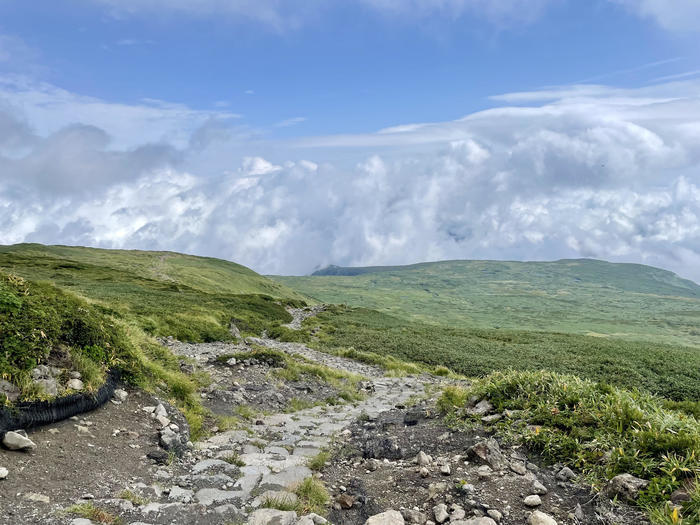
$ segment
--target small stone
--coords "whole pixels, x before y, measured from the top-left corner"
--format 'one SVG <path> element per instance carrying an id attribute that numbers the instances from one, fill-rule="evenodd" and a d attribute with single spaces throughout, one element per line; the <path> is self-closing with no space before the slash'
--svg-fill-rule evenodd
<path id="1" fill-rule="evenodd" d="M 81 379 L 82 376 L 80 372 L 76 371 L 73 371 L 69 372 L 69 377 L 72 379 Z"/>
<path id="2" fill-rule="evenodd" d="M 350 495 L 346 494 L 342 494 L 336 498 L 336 502 L 339 504 L 342 509 L 351 509 L 355 501 L 354 497 Z"/>
<path id="3" fill-rule="evenodd" d="M 401 511 L 403 516 L 406 523 L 416 525 L 423 525 L 426 523 L 427 519 L 426 515 L 418 510 L 412 509 L 405 509 Z"/>
<path id="4" fill-rule="evenodd" d="M 0 396 L 4 394 L 8 401 L 14 402 L 18 399 L 20 392 L 19 388 L 13 384 L 5 380 L 0 379 Z"/>
<path id="5" fill-rule="evenodd" d="M 83 390 L 84 386 L 84 384 L 82 380 L 78 379 L 70 379 L 67 384 L 68 389 L 79 390 Z"/>
<path id="6" fill-rule="evenodd" d="M 541 499 L 539 495 L 529 495 L 523 501 L 526 506 L 531 507 L 536 507 L 541 505 L 542 503 Z"/>
<path id="7" fill-rule="evenodd" d="M 685 490 L 681 489 L 677 489 L 671 493 L 670 499 L 672 503 L 677 504 L 681 504 L 691 500 L 690 494 Z"/>
<path id="8" fill-rule="evenodd" d="M 574 516 L 578 521 L 582 523 L 585 519 L 585 514 L 579 502 L 576 507 L 574 512 Z"/>
<path id="9" fill-rule="evenodd" d="M 631 502 L 637 499 L 640 490 L 644 489 L 649 485 L 648 481 L 636 477 L 630 474 L 620 474 L 622 475 L 615 476 L 608 484 L 605 489 L 606 494 L 610 497 L 619 496 L 625 500 Z"/>
<path id="10" fill-rule="evenodd" d="M 440 471 L 442 475 L 448 476 L 451 475 L 451 468 L 449 464 L 445 464 L 440 467 Z"/>
<path id="11" fill-rule="evenodd" d="M 450 517 L 450 521 L 452 522 L 461 520 L 465 518 L 466 514 L 465 509 L 458 505 L 453 505 L 451 508 Z"/>
<path id="12" fill-rule="evenodd" d="M 55 378 L 50 378 L 46 379 L 41 379 L 34 381 L 47 395 L 52 396 L 56 396 L 58 393 L 58 386 L 57 382 Z"/>
<path id="13" fill-rule="evenodd" d="M 157 420 L 160 425 L 162 429 L 163 428 L 169 427 L 170 423 L 170 419 L 166 417 L 160 416 L 156 416 L 156 422 Z"/>
<path id="14" fill-rule="evenodd" d="M 444 504 L 439 504 L 435 506 L 434 505 L 433 509 L 433 514 L 435 519 L 437 523 L 441 524 L 447 521 L 450 517 L 447 511 L 447 506 Z"/>
<path id="15" fill-rule="evenodd" d="M 429 477 L 430 473 L 428 469 L 426 467 L 422 467 L 419 472 L 419 473 L 422 478 L 426 478 Z"/>
<path id="16" fill-rule="evenodd" d="M 432 461 L 432 458 L 424 452 L 420 451 L 416 457 L 416 463 L 420 466 L 425 466 L 429 465 Z"/>
<path id="17" fill-rule="evenodd" d="M 483 416 L 481 419 L 482 423 L 487 424 L 491 424 L 496 422 L 502 419 L 504 417 L 500 414 L 492 414 L 487 416 Z"/>
<path id="18" fill-rule="evenodd" d="M 36 493 L 28 493 L 24 495 L 24 498 L 30 501 L 41 503 L 50 503 L 50 498 L 47 496 L 42 494 Z"/>
<path id="19" fill-rule="evenodd" d="M 162 417 L 167 417 L 167 412 L 165 408 L 162 404 L 160 404 L 154 409 L 154 413 L 153 411 L 155 417 L 161 416 Z"/>
<path id="20" fill-rule="evenodd" d="M 515 462 L 511 462 L 510 465 L 510 469 L 514 472 L 522 476 L 523 476 L 527 473 L 527 469 L 524 463 L 517 461 Z"/>
<path id="21" fill-rule="evenodd" d="M 94 524 L 91 520 L 84 518 L 74 518 L 70 523 L 70 525 L 94 525 Z"/>
<path id="22" fill-rule="evenodd" d="M 123 402 L 127 400 L 128 394 L 125 390 L 121 389 L 117 389 L 114 391 L 113 398 L 118 401 Z"/>
<path id="23" fill-rule="evenodd" d="M 495 509 L 490 509 L 487 511 L 487 515 L 491 518 L 497 522 L 500 522 L 503 516 L 501 512 Z"/>
<path id="24" fill-rule="evenodd" d="M 364 525 L 404 525 L 405 523 L 404 519 L 400 512 L 394 510 L 390 510 L 379 514 L 375 515 L 366 520 Z"/>
<path id="25" fill-rule="evenodd" d="M 0 480 L 3 480 L 7 478 L 9 474 L 8 468 L 0 467 Z"/>
<path id="26" fill-rule="evenodd" d="M 556 478 L 561 481 L 570 481 L 576 478 L 576 474 L 568 467 L 564 467 L 556 474 Z"/>
<path id="27" fill-rule="evenodd" d="M 530 516 L 528 520 L 528 525 L 557 525 L 556 520 L 550 516 L 542 512 L 538 511 L 534 511 Z"/>
<path id="28" fill-rule="evenodd" d="M 494 407 L 488 400 L 484 399 L 478 403 L 472 408 L 466 410 L 467 414 L 477 416 L 484 416 L 492 411 Z"/>
<path id="29" fill-rule="evenodd" d="M 10 450 L 27 451 L 36 449 L 36 444 L 27 437 L 19 433 L 19 431 L 10 431 L 5 434 L 2 442 L 5 447 Z"/>
<path id="30" fill-rule="evenodd" d="M 483 481 L 487 480 L 492 476 L 493 472 L 493 470 L 487 465 L 482 465 L 478 467 L 477 471 L 477 475 L 479 479 Z"/>
<path id="31" fill-rule="evenodd" d="M 548 493 L 548 489 L 539 481 L 538 480 L 534 480 L 531 486 L 531 487 L 530 491 L 534 494 L 539 495 L 544 495 Z"/>

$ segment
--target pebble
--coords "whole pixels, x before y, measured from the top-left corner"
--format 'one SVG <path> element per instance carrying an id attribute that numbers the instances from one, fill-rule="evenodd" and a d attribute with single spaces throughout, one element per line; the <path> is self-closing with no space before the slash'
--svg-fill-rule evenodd
<path id="1" fill-rule="evenodd" d="M 528 521 L 528 525 L 557 525 L 556 520 L 550 516 L 542 512 L 538 511 L 534 511 L 529 517 Z"/>
<path id="2" fill-rule="evenodd" d="M 8 468 L 0 467 L 0 480 L 3 480 L 7 478 L 9 474 Z"/>
<path id="3" fill-rule="evenodd" d="M 540 496 L 535 494 L 536 495 L 530 495 L 526 497 L 523 501 L 525 505 L 529 507 L 533 507 L 540 506 L 542 503 Z"/>

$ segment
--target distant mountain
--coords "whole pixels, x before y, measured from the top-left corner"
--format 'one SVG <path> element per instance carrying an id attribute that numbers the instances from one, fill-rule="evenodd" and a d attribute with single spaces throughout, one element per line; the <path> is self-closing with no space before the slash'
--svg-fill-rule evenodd
<path id="1" fill-rule="evenodd" d="M 635 339 L 655 339 L 700 345 L 700 286 L 669 271 L 644 265 L 615 263 L 590 259 L 572 259 L 549 262 L 521 262 L 464 260 L 423 263 L 411 265 L 346 268 L 332 265 L 307 277 L 274 277 L 277 281 L 320 301 L 362 306 L 447 326 L 465 326 L 570 332 Z"/>

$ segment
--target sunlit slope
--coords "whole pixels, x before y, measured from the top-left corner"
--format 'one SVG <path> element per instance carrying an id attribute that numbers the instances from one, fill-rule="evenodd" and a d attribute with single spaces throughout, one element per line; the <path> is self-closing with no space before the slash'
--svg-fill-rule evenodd
<path id="1" fill-rule="evenodd" d="M 71 292 L 100 306 L 104 312 L 130 323 L 154 336 L 173 336 L 179 339 L 193 341 L 225 339 L 229 337 L 229 325 L 233 319 L 242 331 L 257 335 L 271 323 L 287 322 L 288 315 L 280 301 L 285 303 L 303 301 L 301 295 L 242 266 L 222 260 L 197 257 L 168 252 L 105 250 L 87 248 L 26 244 L 0 247 L 0 270 L 33 281 L 47 281 L 61 289 Z"/>
<path id="2" fill-rule="evenodd" d="M 279 282 L 320 301 L 373 308 L 396 315 L 456 327 L 500 328 L 586 334 L 602 337 L 664 341 L 700 346 L 700 286 L 663 269 L 634 264 L 617 264 L 597 260 L 579 259 L 548 262 L 453 261 L 426 263 L 407 266 L 355 268 L 330 267 L 309 277 L 273 277 Z"/>
<path id="3" fill-rule="evenodd" d="M 90 266 L 120 271 L 144 278 L 175 283 L 207 292 L 241 294 L 264 294 L 281 298 L 303 298 L 285 286 L 260 275 L 245 266 L 220 259 L 194 256 L 171 252 L 128 250 L 111 250 L 81 247 L 59 246 L 46 246 L 38 244 L 19 244 L 11 246 L 0 246 L 0 267 L 11 269 L 14 267 L 18 273 L 26 273 L 29 278 L 54 280 L 64 275 L 71 275 L 75 270 L 86 269 Z"/>

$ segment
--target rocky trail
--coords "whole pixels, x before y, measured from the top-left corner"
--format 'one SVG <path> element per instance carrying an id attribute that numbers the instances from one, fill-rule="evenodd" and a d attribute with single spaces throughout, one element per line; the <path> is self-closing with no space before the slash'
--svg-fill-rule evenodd
<path id="1" fill-rule="evenodd" d="M 625 505 L 612 506 L 576 483 L 576 474 L 560 466 L 547 467 L 518 447 L 505 447 L 478 429 L 457 433 L 436 416 L 435 399 L 442 385 L 453 380 L 431 376 L 388 377 L 380 368 L 319 352 L 303 345 L 264 338 L 250 338 L 237 344 L 223 343 L 188 344 L 170 340 L 164 342 L 174 353 L 191 358 L 183 367 L 208 372 L 214 382 L 200 393 L 204 402 L 215 414 L 234 415 L 245 405 L 248 424 L 231 430 L 217 430 L 203 442 L 190 443 L 186 421 L 175 408 L 141 391 L 119 392 L 111 402 L 91 413 L 31 432 L 26 438 L 33 444 L 26 452 L 0 452 L 0 504 L 0 523 L 10 525 L 31 524 L 88 525 L 94 523 L 118 523 L 126 525 L 204 524 L 221 525 L 247 524 L 258 525 L 366 524 L 543 525 L 643 524 L 645 519 Z M 253 346 L 275 349 L 297 359 L 365 377 L 358 385 L 364 396 L 358 401 L 330 405 L 323 400 L 333 399 L 335 387 L 313 378 L 281 378 L 274 374 L 275 363 L 227 358 Z M 326 519 L 309 511 L 298 488 L 310 480 L 321 480 L 330 494 Z M 292 330 L 319 310 L 301 309 L 293 311 Z M 301 401 L 310 406 L 292 411 L 289 407 Z M 486 406 L 484 417 L 494 416 Z"/>

